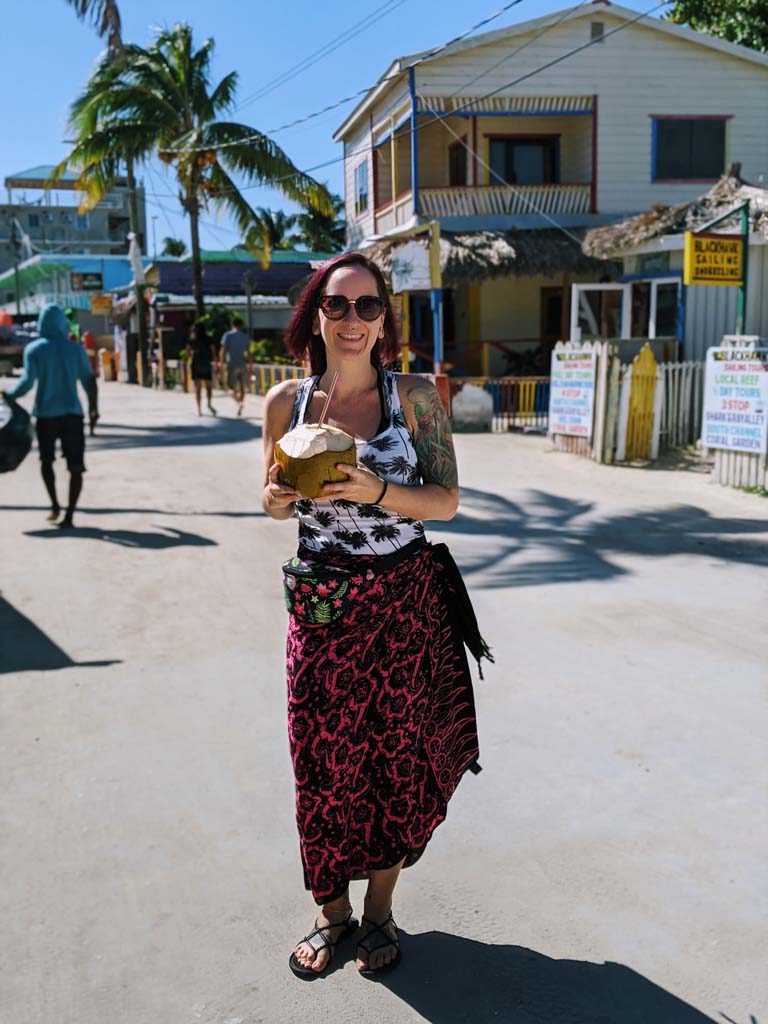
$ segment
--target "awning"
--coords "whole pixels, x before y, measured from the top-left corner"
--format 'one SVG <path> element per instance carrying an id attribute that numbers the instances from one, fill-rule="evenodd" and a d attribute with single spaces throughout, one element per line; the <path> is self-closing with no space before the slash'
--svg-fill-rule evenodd
<path id="1" fill-rule="evenodd" d="M 18 271 L 18 286 L 21 293 L 26 293 L 33 289 L 37 284 L 50 280 L 57 274 L 66 273 L 72 270 L 72 264 L 61 262 L 35 262 L 27 266 L 20 267 Z M 0 275 L 0 291 L 15 291 L 16 285 L 14 269 L 12 268 Z"/>

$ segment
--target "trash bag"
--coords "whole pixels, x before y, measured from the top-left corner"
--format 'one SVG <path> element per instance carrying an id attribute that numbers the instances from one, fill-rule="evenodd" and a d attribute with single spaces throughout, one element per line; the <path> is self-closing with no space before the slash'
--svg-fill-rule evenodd
<path id="1" fill-rule="evenodd" d="M 28 412 L 12 398 L 4 397 L 0 402 L 0 473 L 13 471 L 20 465 L 32 447 L 33 432 L 31 418 Z"/>

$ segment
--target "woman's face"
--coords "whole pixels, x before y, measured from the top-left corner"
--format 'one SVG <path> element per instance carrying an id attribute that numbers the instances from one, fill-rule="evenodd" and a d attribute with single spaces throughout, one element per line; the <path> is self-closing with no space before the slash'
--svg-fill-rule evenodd
<path id="1" fill-rule="evenodd" d="M 328 356 L 332 355 L 341 360 L 364 358 L 366 362 L 370 362 L 370 352 L 377 340 L 383 337 L 384 312 L 373 321 L 364 321 L 359 318 L 355 307 L 350 305 L 345 316 L 338 320 L 331 320 L 320 310 L 316 310 L 316 325 L 325 344 Z M 355 300 L 363 296 L 379 296 L 376 280 L 368 270 L 359 266 L 346 266 L 333 271 L 325 284 L 323 295 L 341 295 L 350 300 Z"/>

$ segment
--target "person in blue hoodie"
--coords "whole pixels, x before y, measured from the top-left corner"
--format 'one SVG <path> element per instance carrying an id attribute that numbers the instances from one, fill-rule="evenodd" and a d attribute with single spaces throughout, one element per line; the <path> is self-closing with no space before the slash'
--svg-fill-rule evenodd
<path id="1" fill-rule="evenodd" d="M 62 528 L 70 528 L 83 483 L 85 442 L 82 407 L 78 396 L 77 383 L 82 383 L 88 397 L 91 423 L 97 418 L 97 402 L 96 381 L 86 354 L 81 345 L 69 339 L 70 325 L 61 306 L 51 303 L 43 309 L 38 320 L 39 339 L 25 347 L 23 359 L 23 373 L 17 384 L 4 393 L 11 398 L 19 398 L 37 384 L 33 413 L 36 417 L 36 428 L 43 480 L 51 503 L 49 521 L 55 522 L 62 511 L 57 498 L 54 469 L 56 443 L 59 439 L 70 476 L 68 502 L 63 518 L 56 524 Z"/>

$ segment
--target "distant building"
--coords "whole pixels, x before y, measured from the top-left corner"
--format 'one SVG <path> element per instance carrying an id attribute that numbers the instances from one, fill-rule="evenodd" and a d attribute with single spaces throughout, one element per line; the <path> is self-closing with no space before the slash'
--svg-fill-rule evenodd
<path id="1" fill-rule="evenodd" d="M 241 316 L 254 338 L 265 337 L 280 341 L 291 316 L 296 293 L 313 272 L 314 266 L 330 258 L 332 254 L 277 249 L 272 251 L 269 267 L 264 268 L 257 259 L 241 249 L 227 250 L 203 250 L 201 254 L 206 307 L 219 306 Z M 189 255 L 178 258 L 160 258 L 150 264 L 145 274 L 145 291 L 148 301 L 149 326 L 155 340 L 162 332 L 165 358 L 177 358 L 179 351 L 187 345 L 190 326 L 196 316 L 192 261 Z M 130 281 L 126 281 L 114 306 L 114 316 L 130 336 L 136 333 L 135 298 Z"/>
<path id="2" fill-rule="evenodd" d="M 572 296 L 578 297 L 582 335 L 643 336 L 649 330 L 649 290 L 657 307 L 674 312 L 680 289 L 679 276 L 636 282 L 626 303 L 616 289 L 617 269 L 580 250 L 585 233 L 654 207 L 693 201 L 736 160 L 753 182 L 768 174 L 768 132 L 764 129 L 768 96 L 768 55 L 602 0 L 594 1 L 393 61 L 339 127 L 333 138 L 343 143 L 348 246 L 367 250 L 386 270 L 405 261 L 403 231 L 436 220 L 441 228 L 442 296 L 414 287 L 408 309 L 414 348 L 431 354 L 435 327 L 442 323 L 446 359 L 461 374 L 480 372 L 482 343 L 493 343 L 491 372 L 498 373 L 526 353 L 538 352 L 540 368 L 548 367 L 547 351 L 557 340 L 568 336 Z M 579 291 L 576 285 L 613 283 L 613 289 Z"/>
<path id="3" fill-rule="evenodd" d="M 75 188 L 77 173 L 66 172 L 53 190 L 46 184 L 54 168 L 50 165 L 43 165 L 5 177 L 8 201 L 0 204 L 0 274 L 14 265 L 14 257 L 19 263 L 36 254 L 89 254 L 109 256 L 126 254 L 129 225 L 127 182 L 121 177 L 93 211 L 81 215 L 78 211 L 80 195 Z M 145 252 L 146 219 L 143 187 L 137 187 L 139 232 Z"/>

